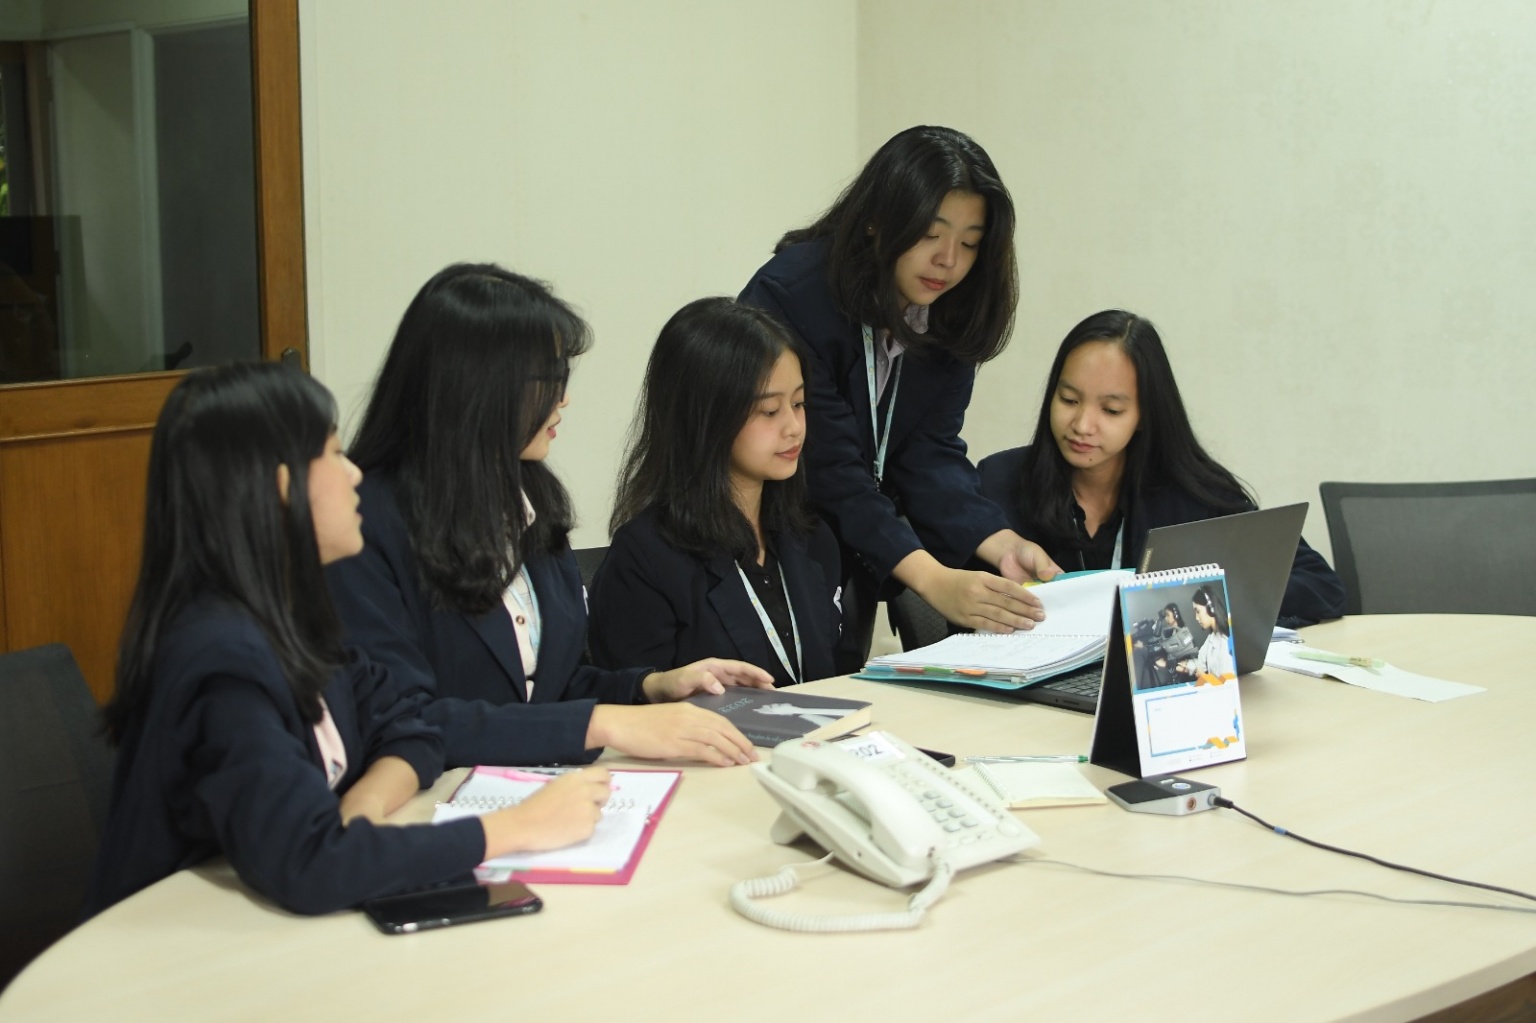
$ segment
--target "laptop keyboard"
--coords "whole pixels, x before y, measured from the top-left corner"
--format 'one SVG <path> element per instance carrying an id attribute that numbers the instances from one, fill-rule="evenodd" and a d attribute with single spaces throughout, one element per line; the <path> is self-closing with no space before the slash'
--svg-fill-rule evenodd
<path id="1" fill-rule="evenodd" d="M 1101 687 L 1102 669 L 1099 665 L 1094 667 L 1080 670 L 1071 674 L 1042 683 L 1040 687 L 1092 697 L 1096 697 Z"/>

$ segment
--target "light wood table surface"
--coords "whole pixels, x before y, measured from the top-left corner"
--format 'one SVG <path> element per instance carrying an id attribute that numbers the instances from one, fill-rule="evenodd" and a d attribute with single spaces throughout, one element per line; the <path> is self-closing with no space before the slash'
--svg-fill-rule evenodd
<path id="1" fill-rule="evenodd" d="M 105 912 L 46 952 L 0 996 L 0 1020 L 225 1019 L 769 1021 L 853 1018 L 868 1020 L 1409 1020 L 1536 972 L 1536 914 L 1390 902 L 1357 894 L 1287 895 L 1262 890 L 1359 890 L 1394 899 L 1467 901 L 1536 908 L 1536 903 L 1419 878 L 1303 846 L 1223 809 L 1177 818 L 1126 813 L 1113 805 L 1019 811 L 1044 842 L 1021 860 L 962 873 L 918 931 L 808 936 L 765 929 L 736 916 L 726 901 L 730 884 L 817 856 L 811 847 L 776 847 L 766 836 L 777 809 L 746 769 L 690 768 L 629 887 L 540 885 L 546 909 L 536 916 L 387 938 L 355 912 L 304 920 L 251 896 L 222 864 L 179 873 Z M 1305 836 L 1440 872 L 1536 892 L 1536 742 L 1536 617 L 1386 616 L 1348 619 L 1306 630 L 1315 646 L 1385 658 L 1407 670 L 1487 686 L 1488 692 L 1433 705 L 1270 669 L 1241 680 L 1250 759 L 1198 772 L 1242 807 Z M 966 754 L 1086 752 L 1090 717 L 978 693 L 837 679 L 810 684 L 813 691 L 873 700 L 877 725 L 921 746 Z M 906 895 L 832 868 L 775 902 L 777 908 L 826 913 L 899 909 Z M 1084 768 L 1101 787 L 1123 779 L 1107 770 Z M 405 811 L 429 816 L 432 792 Z"/>

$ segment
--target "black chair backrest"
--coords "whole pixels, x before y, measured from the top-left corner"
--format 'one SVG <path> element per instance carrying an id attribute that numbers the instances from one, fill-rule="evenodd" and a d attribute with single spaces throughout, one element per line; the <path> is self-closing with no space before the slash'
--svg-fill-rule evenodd
<path id="1" fill-rule="evenodd" d="M 97 732 L 97 705 L 67 646 L 55 644 L 0 655 L 0 837 L 0 987 L 4 986 L 23 966 L 77 923 L 107 813 L 113 753 Z"/>
<path id="2" fill-rule="evenodd" d="M 574 549 L 574 553 L 578 566 L 583 586 L 590 588 L 592 579 L 605 557 L 608 550 L 607 546 Z"/>
<path id="3" fill-rule="evenodd" d="M 1347 613 L 1470 613 L 1536 615 L 1536 480 L 1532 479 L 1435 483 L 1321 483 L 1320 491 L 1331 538 L 1335 566 L 1346 587 Z"/>
<path id="4" fill-rule="evenodd" d="M 904 588 L 898 595 L 887 602 L 888 615 L 892 627 L 900 639 L 903 650 L 909 651 L 938 642 L 948 635 L 950 627 L 946 619 L 914 591 Z"/>

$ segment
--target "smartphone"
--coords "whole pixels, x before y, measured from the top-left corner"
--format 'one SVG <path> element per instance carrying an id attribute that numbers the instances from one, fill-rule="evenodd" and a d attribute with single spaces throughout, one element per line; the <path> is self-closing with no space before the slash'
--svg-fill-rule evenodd
<path id="1" fill-rule="evenodd" d="M 387 934 L 403 934 L 507 916 L 527 915 L 542 910 L 542 901 L 522 883 L 514 881 L 502 884 L 486 885 L 471 882 L 453 884 L 371 900 L 362 905 L 363 910 L 378 929 Z"/>

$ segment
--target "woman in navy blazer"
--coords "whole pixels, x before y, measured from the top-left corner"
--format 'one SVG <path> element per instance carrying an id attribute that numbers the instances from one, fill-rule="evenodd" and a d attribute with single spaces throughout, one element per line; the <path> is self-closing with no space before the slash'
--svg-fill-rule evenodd
<path id="1" fill-rule="evenodd" d="M 250 887 L 294 912 L 323 913 L 373 897 L 462 875 L 486 858 L 515 850 L 557 847 L 589 836 L 608 797 L 608 772 L 598 768 L 563 778 L 517 809 L 433 827 L 374 826 L 442 770 L 442 741 L 380 667 L 344 648 L 321 574 L 321 564 L 356 553 L 362 543 L 356 511 L 358 471 L 339 450 L 330 395 L 310 377 L 277 364 L 226 366 L 189 374 L 167 398 L 152 441 L 142 567 L 124 634 L 115 695 L 104 714 L 108 736 L 118 747 L 109 815 L 85 911 L 94 913 L 185 867 L 223 853 Z"/>
<path id="2" fill-rule="evenodd" d="M 1077 325 L 1062 342 L 1050 372 L 1033 445 L 999 452 L 980 461 L 981 489 L 1007 512 L 1011 527 L 1040 543 L 1056 562 L 1070 570 L 1137 566 L 1150 529 L 1254 509 L 1256 504 L 1241 483 L 1206 452 L 1195 437 L 1160 337 L 1149 320 L 1115 309 L 1090 316 Z M 1280 612 L 1280 624 L 1297 627 L 1344 614 L 1343 583 L 1323 557 L 1300 540 Z"/>
<path id="3" fill-rule="evenodd" d="M 1001 510 L 983 495 L 960 433 L 978 365 L 1000 354 L 1009 339 L 1017 296 L 1012 200 L 985 151 L 967 136 L 948 128 L 916 127 L 889 139 L 819 222 L 783 236 L 773 259 L 759 270 L 739 297 L 770 312 L 797 335 L 809 353 L 809 432 L 805 450 L 810 499 L 835 532 L 843 550 L 845 633 L 838 655 L 839 671 L 862 668 L 872 637 L 876 600 L 893 592 L 892 581 L 912 588 L 956 625 L 1007 632 L 1044 618 L 1037 600 L 1018 583 L 1057 572 L 1042 550 L 1011 531 Z M 976 557 L 1002 575 L 960 569 Z"/>
<path id="4" fill-rule="evenodd" d="M 347 636 L 428 700 L 423 713 L 445 735 L 447 764 L 572 762 L 587 758 L 606 745 L 638 757 L 685 757 L 725 766 L 756 759 L 750 742 L 722 716 L 677 701 L 696 691 L 719 692 L 727 684 L 772 685 L 766 671 L 717 658 L 677 667 L 600 669 L 581 663 L 586 643 L 586 613 L 579 575 L 567 539 L 573 520 L 568 494 L 545 462 L 565 405 L 570 363 L 589 347 L 588 326 L 542 284 L 493 265 L 458 264 L 434 275 L 413 299 L 398 328 L 350 451 L 370 478 L 361 489 L 365 548 L 361 556 L 332 565 L 326 574 Z"/>
<path id="5" fill-rule="evenodd" d="M 610 549 L 592 584 L 590 646 L 596 664 L 681 663 L 711 652 L 724 652 L 768 670 L 779 687 L 836 674 L 832 652 L 840 631 L 840 559 L 832 533 L 809 515 L 799 457 L 805 434 L 805 381 L 800 347 L 787 331 L 763 311 L 720 297 L 689 303 L 666 323 L 650 356 L 630 449 L 620 476 Z"/>

